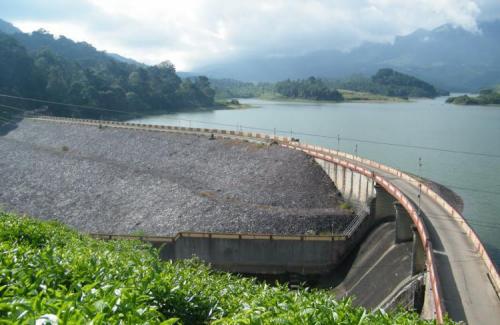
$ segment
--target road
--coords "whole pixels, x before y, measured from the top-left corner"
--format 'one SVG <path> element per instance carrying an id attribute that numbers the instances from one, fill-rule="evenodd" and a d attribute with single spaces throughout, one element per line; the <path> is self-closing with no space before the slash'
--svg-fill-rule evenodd
<path id="1" fill-rule="evenodd" d="M 468 324 L 500 324 L 500 301 L 488 277 L 486 266 L 476 252 L 473 244 L 466 234 L 455 220 L 451 219 L 445 210 L 427 195 L 422 194 L 420 202 L 422 216 L 430 237 L 433 247 L 438 275 L 441 284 L 444 306 L 446 311 L 453 320 L 466 322 Z M 372 171 L 389 181 L 414 202 L 418 202 L 418 187 L 414 184 L 399 178 L 387 172 L 359 162 L 347 159 L 343 157 L 337 157 Z"/>

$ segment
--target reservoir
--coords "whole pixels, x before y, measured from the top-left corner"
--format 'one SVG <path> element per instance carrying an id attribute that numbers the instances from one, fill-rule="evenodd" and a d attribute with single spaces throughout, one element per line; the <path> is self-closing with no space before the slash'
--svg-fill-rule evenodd
<path id="1" fill-rule="evenodd" d="M 446 96 L 434 99 L 417 99 L 406 102 L 357 102 L 335 103 L 269 101 L 254 99 L 240 99 L 241 104 L 249 104 L 252 108 L 179 113 L 143 118 L 137 121 L 144 123 L 251 131 L 288 136 L 299 138 L 301 142 L 319 145 L 356 154 L 435 181 L 447 186 L 464 199 L 464 215 L 480 237 L 496 263 L 500 264 L 500 164 L 500 106 L 458 106 L 445 103 Z"/>

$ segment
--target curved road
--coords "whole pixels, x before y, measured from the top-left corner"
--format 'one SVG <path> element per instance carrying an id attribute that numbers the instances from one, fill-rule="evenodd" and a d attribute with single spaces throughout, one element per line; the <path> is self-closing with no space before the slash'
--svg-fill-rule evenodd
<path id="1" fill-rule="evenodd" d="M 487 269 L 481 258 L 476 252 L 474 245 L 456 221 L 449 217 L 448 213 L 429 196 L 422 193 L 420 203 L 421 215 L 428 230 L 433 247 L 438 275 L 441 285 L 443 302 L 446 311 L 454 321 L 464 321 L 469 324 L 500 324 L 500 299 L 497 295 L 489 278 Z M 416 184 L 406 181 L 378 168 L 339 156 L 335 157 L 372 171 L 389 181 L 402 192 L 413 202 L 418 202 L 418 196 L 419 190 Z"/>

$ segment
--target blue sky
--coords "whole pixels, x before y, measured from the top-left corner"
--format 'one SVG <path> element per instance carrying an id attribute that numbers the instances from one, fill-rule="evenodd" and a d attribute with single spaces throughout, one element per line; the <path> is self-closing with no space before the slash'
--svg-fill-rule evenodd
<path id="1" fill-rule="evenodd" d="M 243 56 L 294 55 L 313 50 L 336 49 L 347 50 L 365 41 L 378 42 L 392 42 L 397 35 L 405 35 L 419 28 L 429 29 L 448 23 L 479 33 L 476 22 L 500 18 L 500 0 L 273 0 L 269 1 L 255 0 L 157 0 L 1 0 L 0 5 L 0 18 L 11 22 L 26 32 L 43 28 L 56 35 L 64 35 L 75 40 L 89 42 L 99 49 L 118 53 L 152 65 L 169 59 L 181 70 L 186 70 L 215 61 Z"/>

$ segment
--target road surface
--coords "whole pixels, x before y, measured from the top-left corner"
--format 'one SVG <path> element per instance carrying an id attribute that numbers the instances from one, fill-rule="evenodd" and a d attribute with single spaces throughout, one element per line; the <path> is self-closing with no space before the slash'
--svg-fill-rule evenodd
<path id="1" fill-rule="evenodd" d="M 449 216 L 445 210 L 427 195 L 422 193 L 420 203 L 422 216 L 430 237 L 433 247 L 438 275 L 441 285 L 443 303 L 446 311 L 454 321 L 463 321 L 469 324 L 500 324 L 500 300 L 491 284 L 485 264 L 477 253 L 473 244 L 459 224 Z M 387 172 L 359 162 L 341 157 L 337 157 L 374 172 L 389 181 L 414 202 L 418 202 L 418 187 L 414 184 L 399 178 Z"/>

